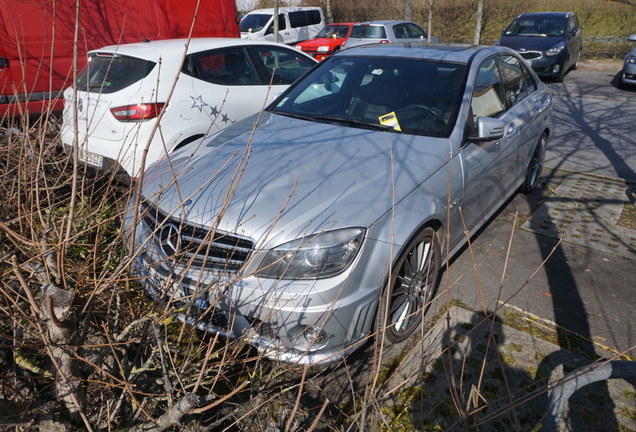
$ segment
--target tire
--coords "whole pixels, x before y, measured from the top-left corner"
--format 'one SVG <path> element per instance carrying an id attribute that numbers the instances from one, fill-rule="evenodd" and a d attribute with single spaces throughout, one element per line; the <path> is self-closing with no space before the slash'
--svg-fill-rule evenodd
<path id="1" fill-rule="evenodd" d="M 567 72 L 567 71 L 565 68 L 565 64 L 564 62 L 563 66 L 558 74 L 554 77 L 554 81 L 560 83 L 564 81 L 564 78 Z"/>
<path id="2" fill-rule="evenodd" d="M 520 189 L 522 193 L 527 194 L 533 192 L 537 185 L 542 172 L 546 146 L 548 137 L 546 133 L 544 132 L 538 142 L 529 160 L 526 170 L 524 182 Z"/>
<path id="3" fill-rule="evenodd" d="M 572 67 L 572 70 L 576 70 L 578 69 L 580 65 L 581 51 L 579 51 L 576 61 Z"/>
<path id="4" fill-rule="evenodd" d="M 440 244 L 436 231 L 429 227 L 422 230 L 406 245 L 393 269 L 391 277 L 381 300 L 377 317 L 377 323 L 378 335 L 384 334 L 386 341 L 395 344 L 401 342 L 408 338 L 420 324 L 437 287 L 441 259 Z"/>

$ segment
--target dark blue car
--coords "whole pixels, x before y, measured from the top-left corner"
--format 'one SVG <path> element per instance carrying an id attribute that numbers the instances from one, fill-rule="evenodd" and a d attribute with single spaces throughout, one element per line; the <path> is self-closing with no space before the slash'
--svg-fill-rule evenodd
<path id="1" fill-rule="evenodd" d="M 581 29 L 578 18 L 572 12 L 543 12 L 539 13 L 525 13 L 519 16 L 507 27 L 502 32 L 502 36 L 496 44 L 511 48 L 518 52 L 532 67 L 539 76 L 553 79 L 560 82 L 568 71 L 578 67 L 582 49 L 582 42 Z"/>

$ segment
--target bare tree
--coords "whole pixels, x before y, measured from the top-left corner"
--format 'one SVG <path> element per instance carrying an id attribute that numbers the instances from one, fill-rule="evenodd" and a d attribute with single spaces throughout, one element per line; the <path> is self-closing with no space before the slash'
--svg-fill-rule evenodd
<path id="1" fill-rule="evenodd" d="M 476 24 L 475 27 L 474 44 L 476 45 L 480 43 L 481 36 L 482 32 L 483 18 L 484 0 L 479 0 L 477 4 Z"/>
<path id="2" fill-rule="evenodd" d="M 405 0 L 404 9 L 404 19 L 408 21 L 412 21 L 412 12 L 413 4 L 412 0 Z"/>

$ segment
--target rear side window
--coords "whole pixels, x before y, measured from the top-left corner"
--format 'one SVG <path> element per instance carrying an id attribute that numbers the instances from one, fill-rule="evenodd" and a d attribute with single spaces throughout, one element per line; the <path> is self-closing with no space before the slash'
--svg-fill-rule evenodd
<path id="1" fill-rule="evenodd" d="M 289 16 L 290 24 L 292 28 L 296 28 L 311 25 L 320 24 L 321 20 L 320 12 L 314 9 L 314 10 L 299 11 L 289 12 Z"/>
<path id="2" fill-rule="evenodd" d="M 79 90 L 95 93 L 112 93 L 123 89 L 139 81 L 147 76 L 152 70 L 157 63 L 133 57 L 109 54 L 90 54 L 88 61 L 77 77 L 77 86 Z"/>
<path id="3" fill-rule="evenodd" d="M 260 78 L 249 57 L 243 48 L 237 47 L 195 54 L 190 57 L 190 63 L 186 62 L 184 66 L 183 72 L 191 74 L 201 79 L 215 84 L 226 85 L 239 85 L 260 84 Z"/>
<path id="4" fill-rule="evenodd" d="M 349 38 L 375 38 L 386 39 L 386 29 L 382 26 L 359 25 L 353 27 Z"/>

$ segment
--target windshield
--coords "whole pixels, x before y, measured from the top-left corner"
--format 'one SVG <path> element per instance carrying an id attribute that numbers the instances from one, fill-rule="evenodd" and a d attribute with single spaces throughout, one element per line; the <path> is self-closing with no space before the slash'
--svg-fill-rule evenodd
<path id="1" fill-rule="evenodd" d="M 386 31 L 384 26 L 370 25 L 355 25 L 351 31 L 350 38 L 373 38 L 386 39 Z"/>
<path id="2" fill-rule="evenodd" d="M 258 32 L 264 28 L 272 18 L 272 14 L 247 14 L 240 22 L 240 31 L 246 33 L 253 33 Z"/>
<path id="3" fill-rule="evenodd" d="M 345 25 L 328 25 L 322 29 L 315 38 L 346 38 L 349 26 Z"/>
<path id="4" fill-rule="evenodd" d="M 108 54 L 93 54 L 89 55 L 88 61 L 77 77 L 77 88 L 82 91 L 106 93 L 112 93 L 125 88 L 146 77 L 154 67 L 156 63 L 138 58 L 107 53 Z"/>
<path id="5" fill-rule="evenodd" d="M 294 85 L 270 110 L 276 113 L 312 121 L 341 124 L 346 126 L 437 137 L 448 137 L 455 123 L 464 85 L 465 65 L 445 62 L 414 59 L 374 57 L 349 57 L 344 56 L 328 60 Z"/>
<path id="6" fill-rule="evenodd" d="M 505 31 L 505 35 L 510 36 L 523 36 L 546 37 L 554 37 L 561 36 L 565 33 L 566 25 L 566 20 L 561 18 L 554 18 L 520 18 L 515 20 Z"/>

